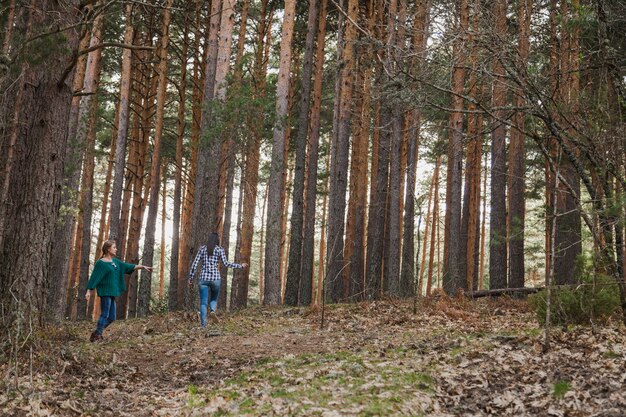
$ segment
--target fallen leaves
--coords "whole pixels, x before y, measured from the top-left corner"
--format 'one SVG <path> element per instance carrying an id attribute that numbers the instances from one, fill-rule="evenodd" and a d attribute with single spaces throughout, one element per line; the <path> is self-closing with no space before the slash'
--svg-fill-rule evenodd
<path id="1" fill-rule="evenodd" d="M 622 325 L 552 331 L 553 349 L 545 355 L 541 353 L 541 331 L 521 302 L 463 302 L 442 298 L 422 306 L 417 315 L 411 314 L 411 303 L 385 302 L 332 306 L 325 312 L 329 326 L 319 330 L 319 309 L 254 308 L 223 317 L 222 323 L 208 332 L 202 331 L 182 313 L 118 322 L 109 328 L 103 344 L 88 343 L 88 323 L 70 323 L 39 338 L 31 379 L 28 357 L 19 362 L 17 379 L 20 390 L 10 389 L 16 375 L 3 363 L 0 372 L 10 377 L 0 398 L 0 414 L 21 416 L 136 415 L 142 416 L 271 415 L 314 415 L 321 416 L 380 415 L 485 416 L 489 415 L 620 416 L 626 407 L 626 336 Z"/>

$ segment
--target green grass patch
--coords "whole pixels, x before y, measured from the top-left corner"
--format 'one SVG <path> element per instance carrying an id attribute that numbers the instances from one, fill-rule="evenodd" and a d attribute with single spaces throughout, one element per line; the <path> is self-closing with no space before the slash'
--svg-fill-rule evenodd
<path id="1" fill-rule="evenodd" d="M 570 389 L 571 385 L 569 381 L 560 380 L 553 384 L 553 396 L 558 399 L 562 399 Z"/>

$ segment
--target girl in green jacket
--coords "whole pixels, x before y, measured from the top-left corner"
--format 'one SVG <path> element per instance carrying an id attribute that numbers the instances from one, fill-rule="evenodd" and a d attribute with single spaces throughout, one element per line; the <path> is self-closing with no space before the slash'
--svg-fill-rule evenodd
<path id="1" fill-rule="evenodd" d="M 102 339 L 102 335 L 104 328 L 108 327 L 116 318 L 116 305 L 115 298 L 121 295 L 126 289 L 124 275 L 132 273 L 134 270 L 141 269 L 151 272 L 152 268 L 147 266 L 125 263 L 116 258 L 117 249 L 115 240 L 108 240 L 103 244 L 102 251 L 102 257 L 96 261 L 95 265 L 87 285 L 87 291 L 85 296 L 88 302 L 95 288 L 97 293 L 100 298 L 100 303 L 101 313 L 98 321 L 96 330 L 91 334 L 90 341 L 94 342 Z"/>

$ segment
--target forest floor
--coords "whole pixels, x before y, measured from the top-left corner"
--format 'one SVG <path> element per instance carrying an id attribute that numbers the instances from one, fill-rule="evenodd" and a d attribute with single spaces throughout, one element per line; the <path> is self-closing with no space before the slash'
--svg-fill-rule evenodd
<path id="1" fill-rule="evenodd" d="M 325 312 L 326 326 L 321 330 L 319 309 L 254 307 L 238 313 L 222 315 L 221 323 L 201 332 L 194 317 L 179 313 L 115 322 L 105 333 L 104 342 L 90 343 L 88 339 L 93 323 L 70 323 L 40 332 L 32 343 L 32 361 L 29 346 L 19 365 L 18 379 L 3 363 L 0 367 L 4 381 L 0 399 L 0 415 L 23 416 L 292 416 L 385 416 L 389 415 L 434 416 L 626 416 L 626 328 L 616 322 L 600 327 L 553 328 L 551 351 L 542 354 L 543 331 L 524 302 L 509 300 L 450 301 L 445 299 L 426 301 L 414 316 L 411 303 L 390 301 L 328 306 Z"/>

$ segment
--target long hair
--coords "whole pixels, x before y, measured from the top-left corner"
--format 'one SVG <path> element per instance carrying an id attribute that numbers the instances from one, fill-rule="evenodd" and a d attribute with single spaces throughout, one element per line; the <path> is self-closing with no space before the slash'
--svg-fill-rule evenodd
<path id="1" fill-rule="evenodd" d="M 112 245 L 113 246 L 116 242 L 116 241 L 112 239 L 108 239 L 110 240 L 105 241 L 101 249 L 102 251 L 101 258 L 107 255 L 108 252 Z"/>
<path id="2" fill-rule="evenodd" d="M 211 233 L 209 236 L 207 246 L 207 252 L 208 256 L 214 255 L 213 254 L 215 247 L 219 246 L 219 235 L 216 233 Z"/>

